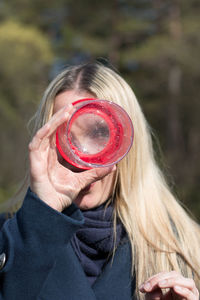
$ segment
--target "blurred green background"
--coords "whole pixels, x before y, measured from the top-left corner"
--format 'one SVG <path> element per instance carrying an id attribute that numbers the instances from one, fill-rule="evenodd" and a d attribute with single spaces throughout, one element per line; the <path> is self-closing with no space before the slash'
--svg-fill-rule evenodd
<path id="1" fill-rule="evenodd" d="M 86 0 L 59 0 L 55 1 L 39 0 L 0 0 L 0 139 L 1 143 L 0 152 L 0 202 L 6 201 L 16 189 L 18 182 L 24 178 L 27 155 L 27 145 L 29 138 L 26 125 L 36 108 L 49 81 L 67 65 L 85 62 L 89 59 L 102 58 L 108 59 L 120 72 L 129 83 L 133 89 L 155 134 L 160 142 L 161 156 L 156 145 L 156 151 L 159 162 L 163 165 L 170 184 L 177 196 L 191 211 L 200 221 L 200 191 L 199 187 L 200 177 L 200 164 L 199 160 L 200 140 L 200 123 L 199 119 L 200 107 L 199 95 L 200 91 L 200 68 L 199 64 L 200 54 L 200 0 L 194 0 Z"/>

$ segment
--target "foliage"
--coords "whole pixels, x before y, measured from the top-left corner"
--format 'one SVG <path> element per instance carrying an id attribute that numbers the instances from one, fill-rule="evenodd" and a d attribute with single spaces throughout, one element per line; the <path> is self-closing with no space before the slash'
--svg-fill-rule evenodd
<path id="1" fill-rule="evenodd" d="M 1 2 L 0 17 L 2 21 L 0 28 L 0 53 L 1 57 L 0 82 L 0 91 L 1 101 L 0 105 L 1 123 L 5 130 L 4 143 L 10 150 L 2 150 L 3 161 L 13 153 L 13 147 L 18 145 L 18 139 L 25 149 L 22 139 L 25 131 L 21 126 L 22 138 L 17 133 L 16 124 L 24 124 L 24 114 L 29 115 L 35 101 L 48 78 L 48 68 L 54 50 L 54 63 L 49 74 L 53 75 L 66 64 L 81 62 L 98 57 L 107 57 L 129 82 L 138 96 L 147 118 L 159 137 L 167 164 L 166 173 L 172 173 L 176 186 L 176 190 L 171 179 L 171 183 L 177 194 L 200 219 L 200 208 L 197 203 L 199 196 L 200 167 L 198 158 L 200 141 L 199 132 L 199 115 L 200 103 L 198 97 L 200 90 L 199 82 L 200 72 L 198 64 L 200 49 L 200 26 L 199 19 L 200 5 L 198 0 L 162 0 L 84 0 L 59 0 L 51 2 L 47 1 L 10 0 Z M 11 165 L 4 166 L 0 179 L 1 185 L 8 187 L 10 181 L 15 182 L 16 173 L 12 171 L 13 159 Z M 17 136 L 10 144 L 7 136 L 11 138 L 13 130 Z M 17 160 L 21 162 L 23 156 L 19 152 Z"/>
<path id="2" fill-rule="evenodd" d="M 33 27 L 26 27 L 17 22 L 11 21 L 7 21 L 0 24 L 0 55 L 1 59 L 0 78 L 0 125 L 2 129 L 0 133 L 0 138 L 2 146 L 0 150 L 1 170 L 0 178 L 1 186 L 1 194 L 8 194 L 2 192 L 9 186 L 14 184 L 14 178 L 21 179 L 24 168 L 22 158 L 24 157 L 25 149 L 28 137 L 25 128 L 25 123 L 33 112 L 36 103 L 39 98 L 44 87 L 47 83 L 47 73 L 53 57 L 51 49 L 48 40 L 43 34 Z"/>

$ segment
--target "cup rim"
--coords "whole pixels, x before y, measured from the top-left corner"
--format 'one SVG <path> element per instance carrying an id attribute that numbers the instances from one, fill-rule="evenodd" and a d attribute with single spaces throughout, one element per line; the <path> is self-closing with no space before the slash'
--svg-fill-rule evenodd
<path id="1" fill-rule="evenodd" d="M 120 156 L 117 160 L 103 164 L 103 165 L 82 160 L 78 154 L 76 154 L 69 146 L 69 150 L 73 157 L 75 157 L 75 160 L 81 162 L 79 163 L 75 162 L 66 155 L 62 148 L 60 144 L 58 130 L 58 128 L 56 132 L 56 145 L 62 157 L 69 163 L 74 166 L 84 170 L 100 167 L 107 167 L 116 164 L 124 158 L 130 150 L 133 144 L 134 136 L 134 127 L 132 121 L 130 117 L 123 107 L 122 107 L 114 102 L 108 100 L 95 98 L 82 98 L 84 99 L 79 99 L 75 101 L 72 103 L 75 107 L 75 111 L 72 114 L 69 120 L 66 124 L 66 130 L 68 133 L 70 123 L 77 111 L 88 104 L 92 103 L 96 103 L 100 104 L 101 102 L 106 103 L 107 103 L 113 107 L 113 106 L 118 108 L 119 110 L 123 112 L 127 119 L 129 123 L 131 130 L 131 136 L 129 145 L 123 155 Z M 105 148 L 109 148 L 110 146 L 111 145 L 106 145 L 106 147 L 98 153 L 98 157 L 104 153 L 106 153 Z M 97 154 L 87 154 L 85 157 L 89 157 L 91 158 L 97 156 Z M 80 102 L 80 106 L 76 107 Z"/>

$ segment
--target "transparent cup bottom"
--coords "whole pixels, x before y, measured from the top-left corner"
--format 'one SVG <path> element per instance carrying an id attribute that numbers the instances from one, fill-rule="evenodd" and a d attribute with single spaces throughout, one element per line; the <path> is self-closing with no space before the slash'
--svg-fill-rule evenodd
<path id="1" fill-rule="evenodd" d="M 110 139 L 110 132 L 109 127 L 106 121 L 100 116 L 96 114 L 92 113 L 85 113 L 78 116 L 71 126 L 69 134 L 69 139 L 74 148 L 76 147 L 80 153 L 85 153 L 83 154 L 91 155 L 96 154 L 100 152 L 105 148 L 108 143 Z"/>

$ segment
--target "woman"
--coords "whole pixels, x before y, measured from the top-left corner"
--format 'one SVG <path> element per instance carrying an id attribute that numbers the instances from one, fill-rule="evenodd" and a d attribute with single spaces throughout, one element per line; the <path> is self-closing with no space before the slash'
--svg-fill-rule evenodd
<path id="1" fill-rule="evenodd" d="M 23 204 L 14 217 L 6 221 L 2 227 L 0 243 L 2 255 L 1 278 L 1 299 L 77 299 L 132 299 L 133 297 L 151 299 L 182 299 L 195 300 L 199 299 L 198 290 L 200 286 L 200 263 L 198 257 L 200 245 L 199 226 L 189 218 L 171 193 L 154 159 L 151 138 L 148 125 L 133 92 L 126 82 L 111 69 L 95 62 L 84 65 L 69 67 L 56 77 L 47 89 L 34 119 L 35 125 L 32 140 L 29 145 L 30 173 L 30 185 Z M 71 166 L 60 157 L 55 146 L 55 132 L 59 125 L 68 120 L 72 112 L 72 102 L 89 96 L 116 102 L 128 112 L 134 124 L 134 144 L 127 156 L 116 166 L 83 171 Z"/>

